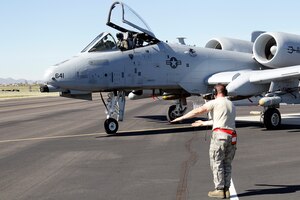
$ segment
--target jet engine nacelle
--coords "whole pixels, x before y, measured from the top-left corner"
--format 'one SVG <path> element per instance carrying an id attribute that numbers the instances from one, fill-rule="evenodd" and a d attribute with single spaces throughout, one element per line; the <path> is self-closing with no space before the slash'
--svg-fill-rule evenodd
<path id="1" fill-rule="evenodd" d="M 205 46 L 207 48 L 217 49 L 231 51 L 241 52 L 248 53 L 252 53 L 253 47 L 253 43 L 249 41 L 246 41 L 237 39 L 222 37 L 220 38 L 214 38 L 207 42 Z"/>
<path id="2" fill-rule="evenodd" d="M 288 66 L 299 65 L 300 63 L 300 36 L 292 34 L 279 32 L 266 32 L 257 37 L 254 43 L 253 48 L 253 53 L 256 60 L 263 65 L 272 68 L 279 68 Z"/>

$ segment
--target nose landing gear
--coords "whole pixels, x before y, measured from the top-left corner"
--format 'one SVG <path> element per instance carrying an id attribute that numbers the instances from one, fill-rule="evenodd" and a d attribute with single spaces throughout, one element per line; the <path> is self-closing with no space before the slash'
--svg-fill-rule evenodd
<path id="1" fill-rule="evenodd" d="M 107 102 L 105 102 L 101 92 L 100 94 L 103 104 L 105 105 L 107 118 L 104 123 L 104 127 L 107 134 L 113 134 L 117 133 L 119 127 L 118 122 L 119 121 L 123 121 L 125 106 L 125 92 L 123 91 L 116 91 L 108 93 L 108 95 Z"/>

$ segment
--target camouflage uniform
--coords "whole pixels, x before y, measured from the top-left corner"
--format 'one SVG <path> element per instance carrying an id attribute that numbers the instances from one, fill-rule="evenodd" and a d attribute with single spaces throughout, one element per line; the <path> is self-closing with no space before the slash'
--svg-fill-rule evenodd
<path id="1" fill-rule="evenodd" d="M 217 189 L 225 189 L 230 187 L 231 177 L 231 167 L 232 169 L 231 163 L 234 157 L 236 149 L 236 145 L 232 145 L 232 136 L 226 133 L 218 132 L 214 132 L 213 130 L 212 134 L 209 153 L 210 155 L 210 164 L 213 174 L 213 178 L 216 190 Z"/>
<path id="2" fill-rule="evenodd" d="M 211 139 L 210 150 L 210 165 L 213 173 L 214 183 L 216 189 L 229 189 L 230 185 L 231 177 L 231 163 L 234 157 L 236 149 L 236 145 L 232 143 L 232 135 L 226 132 L 226 130 L 231 131 L 235 130 L 235 117 L 236 113 L 235 108 L 231 101 L 223 97 L 221 97 L 214 100 L 207 102 L 204 106 L 207 110 L 211 111 L 213 124 L 213 130 Z M 216 131 L 218 128 L 223 130 Z"/>

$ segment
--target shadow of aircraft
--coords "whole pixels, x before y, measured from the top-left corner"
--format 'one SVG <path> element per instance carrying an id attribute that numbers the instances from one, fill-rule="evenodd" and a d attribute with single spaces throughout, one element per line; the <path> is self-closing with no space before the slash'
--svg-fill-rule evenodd
<path id="1" fill-rule="evenodd" d="M 148 119 L 149 121 L 156 122 L 160 122 L 168 124 L 170 124 L 167 119 L 165 115 L 148 115 L 146 116 L 137 116 L 134 118 Z M 192 123 L 197 120 L 201 120 L 206 121 L 207 119 L 208 118 L 194 117 L 196 118 L 186 119 L 178 123 L 173 123 L 176 124 L 186 124 L 190 125 Z"/>
<path id="2" fill-rule="evenodd" d="M 182 133 L 186 132 L 205 131 L 210 131 L 212 127 L 206 127 L 208 126 L 202 127 L 192 127 L 191 124 L 192 123 L 197 120 L 208 120 L 205 118 L 194 118 L 185 120 L 177 124 L 169 124 L 165 115 L 148 115 L 146 116 L 136 116 L 136 118 L 140 118 L 147 119 L 150 121 L 162 123 L 166 125 L 166 128 L 160 128 L 154 129 L 156 128 L 146 130 L 130 131 L 122 131 L 115 134 L 104 136 L 107 137 L 133 136 L 144 135 L 152 135 L 163 134 Z M 237 119 L 236 124 L 236 128 L 252 128 L 256 129 L 257 128 L 261 129 L 261 131 L 275 131 L 273 130 L 266 130 L 261 122 L 253 121 L 238 121 Z M 300 132 L 300 125 L 293 125 L 283 124 L 280 129 L 281 130 L 290 130 L 287 132 Z"/>
<path id="3" fill-rule="evenodd" d="M 262 122 L 252 121 L 242 121 L 236 120 L 236 124 L 237 128 L 252 127 L 264 128 L 264 126 Z M 168 123 L 167 119 L 165 115 L 149 115 L 145 116 L 137 116 L 134 118 L 148 119 L 149 121 L 158 122 L 163 122 Z M 292 120 L 299 119 L 299 125 L 293 124 L 282 124 L 279 130 L 296 129 L 300 129 L 300 115 L 292 115 L 294 116 L 288 118 Z M 179 123 L 182 124 L 190 124 L 197 120 L 201 120 L 205 121 L 208 119 L 206 118 L 197 117 L 195 118 L 187 119 Z"/>
<path id="4" fill-rule="evenodd" d="M 135 116 L 135 118 L 148 119 L 151 121 L 160 122 L 167 122 L 167 119 L 165 115 L 149 115 L 147 116 Z"/>
<path id="5" fill-rule="evenodd" d="M 168 134 L 178 133 L 193 132 L 203 130 L 207 130 L 207 128 L 205 127 L 194 127 L 190 126 L 176 127 L 173 126 L 169 128 L 147 129 L 149 130 L 128 131 L 125 131 L 119 132 L 116 134 L 108 135 L 105 137 L 116 137 L 133 136 L 149 135 Z"/>

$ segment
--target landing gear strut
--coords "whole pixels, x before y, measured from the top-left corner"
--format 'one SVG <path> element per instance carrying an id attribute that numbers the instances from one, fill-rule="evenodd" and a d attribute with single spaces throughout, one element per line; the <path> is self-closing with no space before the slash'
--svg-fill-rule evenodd
<path id="1" fill-rule="evenodd" d="M 107 118 L 104 123 L 104 127 L 107 134 L 115 134 L 118 130 L 119 124 L 118 126 L 118 121 L 123 121 L 125 106 L 125 92 L 123 91 L 116 91 L 108 93 L 108 98 L 106 104 L 105 102 L 101 93 L 100 93 L 102 101 L 103 101 L 104 105 L 105 105 Z"/>
<path id="2" fill-rule="evenodd" d="M 278 109 L 274 108 L 267 108 L 264 112 L 263 117 L 263 121 L 265 126 L 268 130 L 272 130 L 279 129 L 279 128 L 281 125 L 281 115 Z"/>
<path id="3" fill-rule="evenodd" d="M 167 113 L 167 119 L 169 122 L 181 116 L 183 116 L 183 115 L 185 112 L 187 108 L 187 103 L 185 98 L 183 99 L 179 99 L 177 100 L 175 105 L 170 106 Z"/>

